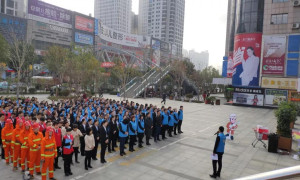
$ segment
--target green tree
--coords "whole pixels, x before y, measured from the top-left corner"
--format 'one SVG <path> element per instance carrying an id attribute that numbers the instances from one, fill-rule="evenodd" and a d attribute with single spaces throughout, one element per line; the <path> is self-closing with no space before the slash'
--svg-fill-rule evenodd
<path id="1" fill-rule="evenodd" d="M 186 79 L 187 71 L 187 67 L 185 62 L 184 61 L 176 60 L 174 61 L 173 61 L 171 65 L 171 69 L 170 73 L 172 77 L 173 77 L 177 87 L 177 91 L 181 99 L 181 93 L 180 91 L 183 85 L 184 80 Z"/>
<path id="2" fill-rule="evenodd" d="M 192 78 L 198 87 L 199 87 L 203 90 L 210 90 L 210 91 L 216 88 L 216 85 L 212 85 L 213 78 L 220 78 L 221 76 L 218 70 L 211 66 L 209 66 L 203 70 L 199 72 L 199 71 L 193 73 Z"/>

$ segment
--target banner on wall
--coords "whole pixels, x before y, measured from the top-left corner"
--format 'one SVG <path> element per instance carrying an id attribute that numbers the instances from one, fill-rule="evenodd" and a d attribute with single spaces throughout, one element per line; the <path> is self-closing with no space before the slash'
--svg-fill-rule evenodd
<path id="1" fill-rule="evenodd" d="M 297 90 L 298 86 L 298 79 L 296 78 L 278 78 L 266 77 L 262 77 L 262 82 L 261 87 L 266 88 L 280 89 L 284 89 Z"/>
<path id="2" fill-rule="evenodd" d="M 236 87 L 234 88 L 233 99 L 233 103 L 236 104 L 248 105 L 257 106 L 263 106 L 264 98 L 264 89 L 258 88 L 244 88 Z"/>
<path id="3" fill-rule="evenodd" d="M 260 59 L 261 49 L 262 33 L 249 33 L 245 34 L 239 34 L 235 36 L 234 44 L 233 61 L 233 74 L 232 72 L 233 77 L 232 78 L 234 87 L 235 86 L 246 86 L 251 87 L 251 86 L 255 87 L 259 86 L 259 71 Z"/>
<path id="4" fill-rule="evenodd" d="M 94 20 L 92 19 L 87 18 L 77 15 L 75 17 L 75 27 L 76 29 L 92 33 L 94 33 Z"/>
<path id="5" fill-rule="evenodd" d="M 265 106 L 271 106 L 276 107 L 282 102 L 286 102 L 288 99 L 288 90 L 269 89 L 266 89 L 265 92 Z"/>
<path id="6" fill-rule="evenodd" d="M 229 52 L 228 60 L 227 67 L 227 78 L 232 78 L 233 68 L 234 63 L 233 60 L 233 52 Z"/>
<path id="7" fill-rule="evenodd" d="M 93 45 L 94 44 L 93 37 L 92 35 L 83 34 L 81 33 L 75 32 L 75 42 L 78 43 L 89 45 Z"/>
<path id="8" fill-rule="evenodd" d="M 151 43 L 152 53 L 152 61 L 153 63 L 158 65 L 159 66 L 160 66 L 161 50 L 161 44 L 160 40 L 152 39 Z"/>
<path id="9" fill-rule="evenodd" d="M 52 5 L 38 0 L 28 0 L 28 18 L 34 20 L 43 22 L 68 28 L 72 28 L 72 15 L 71 11 Z"/>
<path id="10" fill-rule="evenodd" d="M 285 56 L 286 46 L 286 36 L 264 36 L 263 39 L 264 43 L 263 48 L 263 53 L 262 70 L 262 74 L 284 75 Z"/>

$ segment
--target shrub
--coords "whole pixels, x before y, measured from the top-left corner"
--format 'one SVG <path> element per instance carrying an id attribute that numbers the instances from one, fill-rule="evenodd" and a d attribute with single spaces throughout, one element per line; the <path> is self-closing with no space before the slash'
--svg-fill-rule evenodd
<path id="1" fill-rule="evenodd" d="M 275 111 L 275 115 L 277 118 L 277 133 L 281 136 L 289 138 L 291 137 L 291 134 L 290 123 L 295 121 L 297 117 L 297 111 L 296 107 L 293 103 L 287 102 L 282 102 L 279 106 L 277 110 Z"/>
<path id="2" fill-rule="evenodd" d="M 186 97 L 190 99 L 194 97 L 192 93 L 188 94 L 186 94 Z"/>
<path id="3" fill-rule="evenodd" d="M 29 88 L 29 93 L 31 94 L 35 94 L 36 93 L 36 89 L 34 88 Z"/>
<path id="4" fill-rule="evenodd" d="M 70 91 L 66 89 L 64 90 L 59 91 L 58 95 L 61 96 L 62 96 L 66 97 L 70 95 Z"/>

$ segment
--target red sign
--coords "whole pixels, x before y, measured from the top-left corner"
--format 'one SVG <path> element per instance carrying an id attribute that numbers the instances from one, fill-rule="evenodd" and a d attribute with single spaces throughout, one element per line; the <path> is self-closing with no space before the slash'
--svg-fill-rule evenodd
<path id="1" fill-rule="evenodd" d="M 285 59 L 286 41 L 286 36 L 264 36 L 263 59 L 262 70 L 262 74 L 282 75 L 284 74 Z"/>
<path id="2" fill-rule="evenodd" d="M 104 68 L 111 68 L 115 66 L 115 63 L 113 62 L 103 62 L 102 64 L 101 62 L 101 67 Z"/>
<path id="3" fill-rule="evenodd" d="M 227 67 L 227 78 L 232 78 L 233 68 L 233 63 L 234 65 L 233 58 L 233 52 L 229 52 L 228 60 Z"/>
<path id="4" fill-rule="evenodd" d="M 75 18 L 75 28 L 79 30 L 85 31 L 93 33 L 94 31 L 94 20 L 83 17 L 76 15 Z"/>

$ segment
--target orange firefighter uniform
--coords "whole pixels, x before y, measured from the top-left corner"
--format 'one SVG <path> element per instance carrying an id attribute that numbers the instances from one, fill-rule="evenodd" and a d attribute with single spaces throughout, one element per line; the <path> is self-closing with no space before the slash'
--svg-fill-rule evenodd
<path id="1" fill-rule="evenodd" d="M 30 134 L 31 132 L 32 134 L 31 125 L 29 121 L 26 121 L 24 127 L 25 125 L 25 127 L 21 133 L 20 136 L 20 140 L 22 145 L 21 148 L 21 164 L 22 172 L 26 171 L 25 170 L 25 160 L 27 160 L 27 168 L 29 168 L 29 164 L 30 160 L 29 146 L 28 138 Z"/>
<path id="2" fill-rule="evenodd" d="M 11 148 L 11 144 L 13 128 L 13 123 L 11 119 L 7 119 L 5 123 L 5 126 L 2 131 L 2 142 L 5 154 L 6 165 L 7 164 L 9 164 L 9 158 L 11 158 L 11 162 L 13 162 L 13 149 Z"/>
<path id="3" fill-rule="evenodd" d="M 47 172 L 47 168 L 49 171 L 49 179 L 53 180 L 55 179 L 53 176 L 54 164 L 54 160 L 57 155 L 57 151 L 54 133 L 54 131 L 52 127 L 47 127 L 46 130 L 45 136 L 42 141 L 41 148 L 41 159 L 43 163 L 42 168 L 42 180 L 46 180 Z M 51 132 L 51 137 L 50 135 Z"/>
<path id="4" fill-rule="evenodd" d="M 17 165 L 20 164 L 21 164 L 21 146 L 20 135 L 22 131 L 24 126 L 23 125 L 23 120 L 19 119 L 17 121 L 16 128 L 13 130 L 12 139 L 11 145 L 13 148 L 14 153 L 13 158 L 13 170 L 17 170 Z"/>
<path id="5" fill-rule="evenodd" d="M 32 178 L 33 176 L 34 168 L 38 176 L 39 174 L 40 176 L 40 167 L 41 153 L 40 149 L 41 145 L 41 143 L 43 136 L 41 132 L 36 132 L 38 133 L 33 132 L 31 133 L 30 134 L 28 139 L 30 150 L 30 158 L 29 171 Z M 34 123 L 33 126 L 33 130 L 38 129 L 39 129 L 39 125 L 38 123 Z"/>

